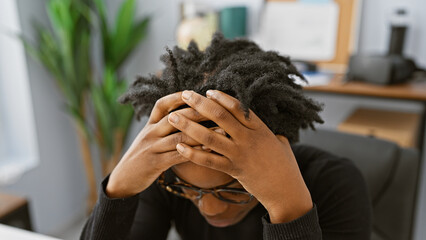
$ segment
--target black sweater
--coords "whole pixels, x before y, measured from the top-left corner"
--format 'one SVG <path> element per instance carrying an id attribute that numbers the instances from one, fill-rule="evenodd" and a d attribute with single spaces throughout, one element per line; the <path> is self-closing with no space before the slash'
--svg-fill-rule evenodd
<path id="1" fill-rule="evenodd" d="M 111 199 L 106 196 L 105 189 L 108 182 L 108 177 L 103 181 L 98 201 L 82 232 L 81 239 L 112 239 L 165 240 L 172 223 L 183 240 L 205 240 L 209 239 L 222 240 L 230 239 L 235 240 L 257 240 L 262 239 L 266 240 L 279 239 L 291 240 L 295 239 L 354 240 L 370 239 L 371 223 L 371 212 L 370 203 L 365 183 L 359 171 L 349 160 L 337 157 L 315 148 L 302 145 L 293 145 L 292 148 L 305 182 L 310 192 L 315 207 L 305 215 L 291 222 L 278 224 L 270 224 L 267 212 L 260 203 L 240 222 L 232 226 L 220 228 L 209 225 L 200 214 L 196 206 L 189 200 L 175 196 L 154 183 L 146 190 L 132 197 L 121 199 Z"/>

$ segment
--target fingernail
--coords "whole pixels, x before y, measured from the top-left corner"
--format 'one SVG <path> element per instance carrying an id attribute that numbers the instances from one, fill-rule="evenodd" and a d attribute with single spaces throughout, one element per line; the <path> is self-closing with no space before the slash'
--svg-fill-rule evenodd
<path id="1" fill-rule="evenodd" d="M 214 131 L 223 135 L 225 135 L 226 134 L 224 130 L 222 128 L 218 128 L 214 130 Z"/>
<path id="2" fill-rule="evenodd" d="M 178 144 L 177 143 L 176 148 L 178 151 L 183 153 L 185 149 L 185 148 L 182 144 Z"/>
<path id="3" fill-rule="evenodd" d="M 173 113 L 171 115 L 170 113 L 168 120 L 169 118 L 169 121 L 173 123 L 177 123 L 179 120 L 179 116 L 178 118 L 177 114 Z"/>
<path id="4" fill-rule="evenodd" d="M 190 99 L 191 96 L 193 92 L 191 91 L 186 90 L 184 91 L 183 91 L 182 95 L 183 99 L 187 100 Z"/>
<path id="5" fill-rule="evenodd" d="M 214 96 L 214 91 L 213 90 L 209 90 L 206 92 L 206 96 L 210 98 L 213 98 Z"/>
<path id="6" fill-rule="evenodd" d="M 210 151 L 211 149 L 203 145 L 202 148 L 204 151 Z"/>

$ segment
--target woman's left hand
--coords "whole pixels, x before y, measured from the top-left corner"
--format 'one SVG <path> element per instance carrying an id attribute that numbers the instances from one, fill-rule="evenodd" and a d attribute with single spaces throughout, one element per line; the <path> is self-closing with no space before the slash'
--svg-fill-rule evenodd
<path id="1" fill-rule="evenodd" d="M 271 223 L 288 222 L 306 214 L 313 206 L 310 193 L 306 186 L 287 138 L 280 135 L 275 135 L 251 109 L 247 120 L 238 100 L 222 92 L 210 89 L 207 93 L 207 98 L 192 91 L 183 91 L 182 100 L 202 115 L 214 122 L 228 134 L 229 138 L 188 119 L 177 113 L 170 113 L 169 122 L 175 127 L 214 152 L 209 152 L 194 148 L 182 143 L 175 146 L 181 155 L 194 163 L 226 173 L 239 181 L 246 190 L 255 196 L 258 201 L 266 208 L 270 216 Z"/>

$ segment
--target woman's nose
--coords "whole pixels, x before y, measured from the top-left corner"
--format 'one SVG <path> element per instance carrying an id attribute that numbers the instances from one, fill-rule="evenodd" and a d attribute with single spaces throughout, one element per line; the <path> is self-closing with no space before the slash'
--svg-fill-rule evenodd
<path id="1" fill-rule="evenodd" d="M 226 211 L 228 207 L 228 203 L 225 202 L 218 199 L 214 196 L 211 194 L 204 194 L 202 198 L 198 200 L 198 207 L 201 212 L 206 216 L 213 216 L 218 215 L 225 212 Z"/>

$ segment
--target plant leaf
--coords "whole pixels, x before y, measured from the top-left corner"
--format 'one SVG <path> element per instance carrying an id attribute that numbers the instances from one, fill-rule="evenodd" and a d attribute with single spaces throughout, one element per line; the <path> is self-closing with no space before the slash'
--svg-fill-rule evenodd
<path id="1" fill-rule="evenodd" d="M 124 62 L 128 57 L 129 55 L 146 36 L 147 34 L 148 26 L 150 22 L 150 17 L 146 17 L 140 21 L 136 24 L 132 30 L 132 34 L 124 48 L 119 54 L 117 57 L 114 65 L 116 69 L 119 69 Z"/>
<path id="2" fill-rule="evenodd" d="M 109 31 L 108 24 L 106 16 L 106 8 L 104 2 L 104 0 L 94 0 L 96 11 L 98 15 L 99 19 L 102 38 L 103 52 L 103 56 L 105 61 L 105 65 L 110 65 L 110 63 L 109 63 L 113 58 L 111 50 L 111 32 Z"/>
<path id="3" fill-rule="evenodd" d="M 124 49 L 130 38 L 133 25 L 134 18 L 135 12 L 135 0 L 125 0 L 122 4 L 119 11 L 117 16 L 116 21 L 115 29 L 112 42 L 113 42 L 112 51 L 113 49 L 113 55 L 115 59 L 119 56 Z M 112 66 L 115 68 L 116 70 L 116 66 Z"/>

